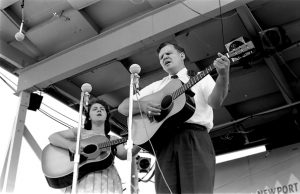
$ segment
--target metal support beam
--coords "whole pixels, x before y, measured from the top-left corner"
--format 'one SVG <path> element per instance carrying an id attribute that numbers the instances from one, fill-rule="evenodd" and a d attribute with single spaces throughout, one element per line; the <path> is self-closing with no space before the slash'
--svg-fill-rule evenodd
<path id="1" fill-rule="evenodd" d="M 259 32 L 263 30 L 262 29 L 254 17 L 249 9 L 246 5 L 244 5 L 237 8 L 236 9 L 237 12 L 245 27 L 252 38 L 257 38 L 259 36 Z"/>
<path id="2" fill-rule="evenodd" d="M 270 57 L 265 57 L 264 60 L 272 73 L 274 80 L 278 87 L 284 98 L 288 104 L 292 103 L 295 99 L 292 91 L 282 71 L 278 62 L 274 56 L 268 56 Z M 249 9 L 246 5 L 242 5 L 244 6 L 239 7 L 236 9 L 245 27 L 250 35 L 253 39 L 259 39 L 259 32 L 263 30 L 262 29 L 261 27 L 254 17 Z"/>
<path id="3" fill-rule="evenodd" d="M 9 150 L 8 156 L 7 167 L 5 175 L 4 184 L 4 191 L 7 192 L 13 192 L 14 190 L 18 165 L 23 134 L 24 132 L 25 121 L 27 109 L 29 105 L 30 95 L 28 92 L 22 91 L 20 94 L 20 99 L 17 117 L 16 118 L 14 128 L 12 134 Z"/>
<path id="4" fill-rule="evenodd" d="M 296 102 L 279 107 L 267 110 L 253 115 L 249 115 L 245 117 L 232 121 L 218 125 L 214 126 L 212 130 L 210 131 L 210 135 L 213 139 L 213 137 L 217 137 L 225 134 L 235 129 L 229 127 L 243 122 L 247 120 L 253 119 L 257 117 L 266 115 L 274 112 L 281 111 L 287 109 L 295 109 L 300 106 L 300 101 L 296 101 Z"/>

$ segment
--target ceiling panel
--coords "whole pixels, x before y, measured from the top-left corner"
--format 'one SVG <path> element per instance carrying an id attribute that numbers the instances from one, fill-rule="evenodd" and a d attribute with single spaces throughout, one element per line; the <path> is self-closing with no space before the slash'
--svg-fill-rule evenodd
<path id="1" fill-rule="evenodd" d="M 25 24 L 23 24 L 29 28 L 32 28 L 46 21 L 52 17 L 53 17 L 53 13 L 59 13 L 64 10 L 68 10 L 72 8 L 69 3 L 65 0 L 50 0 L 52 1 L 46 0 L 25 0 L 24 3 L 24 14 Z M 22 18 L 21 9 L 21 1 L 18 1 L 18 2 L 14 4 L 10 7 L 9 8 L 17 17 L 21 19 Z"/>
<path id="2" fill-rule="evenodd" d="M 103 94 L 108 93 L 113 91 L 124 87 L 128 85 L 130 81 L 130 74 L 126 68 L 118 61 L 114 61 L 94 69 L 88 72 L 79 75 L 74 77 L 70 80 L 77 85 L 80 86 L 84 83 L 90 83 L 93 87 L 92 93 L 94 96 L 98 96 Z"/>
<path id="3" fill-rule="evenodd" d="M 19 0 L 1 0 L 0 3 L 0 9 L 4 9 L 9 6 L 13 4 Z"/>
<path id="4" fill-rule="evenodd" d="M 250 100 L 253 98 L 255 98 L 279 91 L 279 90 L 273 79 L 272 75 L 269 69 L 261 64 L 261 67 L 253 67 L 253 69 L 249 69 L 246 73 L 242 74 L 234 74 L 234 72 L 231 76 L 228 96 L 225 101 L 225 105 L 228 105 Z"/>
<path id="5" fill-rule="evenodd" d="M 152 8 L 146 1 L 143 3 L 139 4 L 135 4 L 133 3 L 129 0 L 121 0 L 123 1 L 115 0 L 101 0 L 100 2 L 96 3 L 92 6 L 86 7 L 84 10 L 89 16 L 90 17 L 95 19 L 93 20 L 101 29 L 105 29 L 115 25 L 119 24 L 125 20 L 127 20 L 132 17 L 138 14 L 144 13 L 146 11 Z"/>
<path id="6" fill-rule="evenodd" d="M 68 10 L 70 11 L 65 11 L 61 17 L 53 17 L 45 23 L 37 26 L 27 31 L 26 35 L 30 41 L 31 41 L 47 56 L 54 54 L 63 50 L 71 47 L 81 42 L 97 35 L 98 33 L 79 11 L 75 10 Z M 43 36 L 47 33 L 47 37 Z"/>
<path id="7" fill-rule="evenodd" d="M 19 30 L 18 26 L 14 23 L 13 24 L 9 18 L 10 17 L 7 17 L 6 13 L 1 11 L 0 14 L 0 22 L 1 26 L 0 31 L 0 38 L 6 42 L 8 43 L 12 41 L 15 41 L 15 35 Z M 4 27 L 5 25 L 5 29 Z"/>
<path id="8" fill-rule="evenodd" d="M 276 93 L 269 94 L 262 96 L 261 96 L 237 103 L 229 105 L 226 105 L 227 110 L 228 110 L 234 119 L 238 119 L 241 118 L 258 113 L 262 112 L 265 110 L 267 110 L 279 107 L 285 105 L 285 101 L 282 97 L 282 95 L 278 92 Z"/>
<path id="9" fill-rule="evenodd" d="M 300 8 L 300 1 L 296 0 L 276 0 L 275 4 L 273 0 L 267 3 L 263 6 L 261 6 L 252 11 L 252 13 L 256 19 L 263 29 L 267 29 L 271 27 L 278 26 L 280 26 L 287 23 L 292 22 L 299 19 L 300 17 L 299 6 Z M 265 7 L 269 7 L 266 10 Z"/>
<path id="10" fill-rule="evenodd" d="M 216 52 L 221 52 L 221 53 L 225 51 L 225 44 L 239 37 L 243 36 L 248 38 L 249 36 L 237 14 L 233 12 L 225 15 L 222 21 L 219 16 L 218 19 L 212 19 L 195 27 L 182 32 L 176 36 L 176 40 L 185 50 L 191 61 L 195 62 L 206 58 L 212 56 L 216 55 Z"/>

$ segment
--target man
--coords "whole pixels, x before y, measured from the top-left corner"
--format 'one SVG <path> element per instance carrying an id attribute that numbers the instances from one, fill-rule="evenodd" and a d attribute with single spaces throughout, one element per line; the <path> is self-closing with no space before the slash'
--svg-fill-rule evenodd
<path id="1" fill-rule="evenodd" d="M 213 63 L 217 71 L 218 76 L 215 82 L 210 75 L 206 76 L 192 87 L 191 90 L 194 94 L 193 96 L 196 106 L 195 112 L 188 120 L 182 123 L 173 124 L 170 128 L 176 126 L 179 130 L 169 135 L 168 140 L 162 140 L 164 143 L 158 147 L 156 151 L 157 167 L 155 173 L 155 188 L 157 193 L 213 193 L 215 170 L 215 155 L 212 143 L 208 133 L 213 126 L 213 108 L 217 108 L 221 106 L 228 92 L 229 78 L 229 70 L 230 62 L 228 58 L 218 52 L 218 57 Z M 153 83 L 147 86 L 139 92 L 139 98 L 155 93 L 164 88 L 171 80 L 175 74 L 182 82 L 187 83 L 190 77 L 187 72 L 185 65 L 186 56 L 184 50 L 176 44 L 168 43 L 162 43 L 157 50 L 160 63 L 162 67 L 169 75 L 160 80 Z M 140 101 L 138 104 L 136 100 L 133 103 L 133 114 L 139 113 L 141 107 L 141 111 L 149 116 L 158 115 L 161 113 L 160 104 L 147 101 Z M 118 107 L 119 112 L 128 116 L 129 104 L 127 98 Z"/>

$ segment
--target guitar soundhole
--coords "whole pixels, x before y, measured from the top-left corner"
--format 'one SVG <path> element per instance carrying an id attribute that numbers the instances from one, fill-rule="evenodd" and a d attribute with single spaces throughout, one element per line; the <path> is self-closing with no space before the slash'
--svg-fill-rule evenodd
<path id="1" fill-rule="evenodd" d="M 87 146 L 83 148 L 83 152 L 87 154 L 89 154 L 93 153 L 97 150 L 97 146 L 93 144 L 89 144 L 91 145 L 87 145 Z"/>
<path id="2" fill-rule="evenodd" d="M 164 109 L 169 109 L 172 104 L 173 100 L 171 95 L 168 95 L 164 97 L 161 103 L 161 108 Z"/>
<path id="3" fill-rule="evenodd" d="M 161 114 L 159 115 L 154 116 L 154 120 L 158 122 L 162 121 L 169 113 L 171 110 L 173 106 L 173 100 L 171 95 L 169 95 L 165 96 L 162 100 L 161 105 Z"/>

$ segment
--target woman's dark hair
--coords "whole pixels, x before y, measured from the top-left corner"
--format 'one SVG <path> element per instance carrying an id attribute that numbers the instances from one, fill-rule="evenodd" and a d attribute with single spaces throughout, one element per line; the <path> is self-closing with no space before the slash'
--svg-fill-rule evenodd
<path id="1" fill-rule="evenodd" d="M 157 54 L 159 54 L 160 50 L 166 46 L 169 45 L 175 46 L 174 47 L 179 53 L 183 52 L 186 56 L 185 55 L 185 60 L 183 61 L 188 62 L 189 62 L 189 59 L 186 54 L 184 48 L 181 47 L 175 43 L 168 42 L 164 42 L 163 44 L 162 42 L 156 50 Z"/>
<path id="2" fill-rule="evenodd" d="M 84 128 L 87 130 L 91 130 L 92 125 L 91 122 L 89 114 L 90 110 L 92 105 L 96 103 L 100 104 L 105 108 L 107 115 L 105 122 L 105 135 L 108 136 L 109 136 L 108 133 L 109 133 L 111 129 L 109 121 L 110 117 L 110 112 L 108 104 L 104 101 L 96 98 L 89 100 L 89 104 L 86 111 L 85 112 L 86 120 L 85 118 Z"/>

